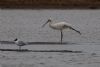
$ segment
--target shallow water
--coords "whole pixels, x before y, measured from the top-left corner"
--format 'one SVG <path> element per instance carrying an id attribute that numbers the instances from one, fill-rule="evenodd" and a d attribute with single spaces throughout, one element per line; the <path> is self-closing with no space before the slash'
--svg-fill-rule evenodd
<path id="1" fill-rule="evenodd" d="M 63 53 L 57 52 L 59 53 L 53 52 L 54 53 L 44 52 L 45 53 L 40 52 L 36 53 L 37 52 L 12 52 L 4 51 L 6 52 L 0 51 L 0 66 L 3 67 L 43 67 L 67 67 L 65 66 L 72 67 L 100 67 L 100 47 L 99 43 L 100 45 L 99 39 L 100 41 L 100 10 L 0 10 L 0 41 L 11 41 L 15 39 L 16 37 L 24 41 L 29 42 L 59 42 L 60 40 L 60 32 L 55 30 L 50 29 L 48 25 L 43 28 L 41 28 L 42 24 L 46 22 L 49 17 L 50 19 L 50 17 L 55 21 L 65 21 L 74 25 L 75 25 L 75 29 L 76 29 L 82 32 L 82 34 L 81 36 L 75 32 L 73 31 L 69 31 L 64 30 L 64 35 L 63 42 L 68 42 L 68 44 L 58 45 L 47 44 L 43 45 L 35 45 L 27 45 L 22 47 L 23 49 L 40 50 L 68 50 L 83 51 L 83 53 Z M 0 48 L 7 49 L 16 49 L 19 47 L 14 44 L 2 44 L 1 43 Z"/>
<path id="2" fill-rule="evenodd" d="M 6 40 L 11 41 L 16 37 L 17 37 L 22 40 L 26 41 L 41 42 L 59 42 L 60 40 L 60 32 L 55 30 L 50 29 L 48 26 L 48 25 L 43 28 L 41 28 L 42 24 L 46 22 L 49 17 L 50 19 L 50 17 L 55 21 L 65 21 L 74 25 L 75 25 L 75 29 L 76 29 L 82 32 L 82 35 L 81 36 L 76 33 L 77 32 L 72 31 L 68 32 L 69 31 L 64 30 L 64 37 L 63 42 L 85 42 L 83 43 L 92 42 L 99 42 L 100 38 L 100 19 L 99 21 L 100 17 L 100 10 L 0 10 L 0 40 Z"/>

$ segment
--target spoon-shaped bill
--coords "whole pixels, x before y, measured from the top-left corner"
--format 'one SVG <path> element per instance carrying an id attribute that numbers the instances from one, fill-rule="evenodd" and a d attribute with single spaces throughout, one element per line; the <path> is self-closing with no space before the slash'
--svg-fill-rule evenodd
<path id="1" fill-rule="evenodd" d="M 43 24 L 42 27 L 43 27 L 49 22 L 47 22 Z"/>

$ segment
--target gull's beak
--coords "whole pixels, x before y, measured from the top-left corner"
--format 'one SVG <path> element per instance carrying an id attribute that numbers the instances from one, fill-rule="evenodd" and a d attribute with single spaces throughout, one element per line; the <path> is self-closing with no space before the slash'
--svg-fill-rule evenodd
<path id="1" fill-rule="evenodd" d="M 41 26 L 43 27 L 49 22 L 47 21 L 46 23 Z"/>

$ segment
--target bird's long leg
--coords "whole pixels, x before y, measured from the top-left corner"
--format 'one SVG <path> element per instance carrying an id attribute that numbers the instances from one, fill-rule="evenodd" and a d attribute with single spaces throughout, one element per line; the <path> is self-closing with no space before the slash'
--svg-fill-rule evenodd
<path id="1" fill-rule="evenodd" d="M 61 32 L 61 43 L 62 45 L 63 34 L 62 29 Z"/>

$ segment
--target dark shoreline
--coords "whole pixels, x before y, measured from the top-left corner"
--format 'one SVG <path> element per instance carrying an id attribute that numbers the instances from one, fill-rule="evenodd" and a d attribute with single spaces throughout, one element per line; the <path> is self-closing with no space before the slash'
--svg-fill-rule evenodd
<path id="1" fill-rule="evenodd" d="M 100 1 L 98 0 L 0 0 L 0 8 L 3 9 L 100 9 Z"/>

